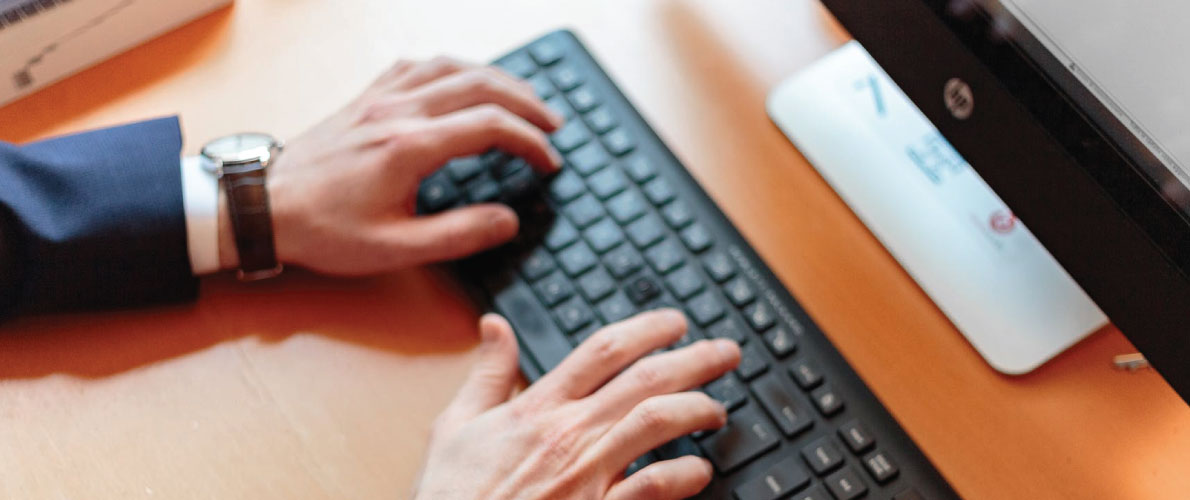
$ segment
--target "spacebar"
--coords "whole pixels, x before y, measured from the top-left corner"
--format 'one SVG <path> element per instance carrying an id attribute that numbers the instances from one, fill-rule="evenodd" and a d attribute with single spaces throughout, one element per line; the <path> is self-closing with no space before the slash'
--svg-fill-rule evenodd
<path id="1" fill-rule="evenodd" d="M 572 349 L 562 332 L 552 320 L 549 312 L 538 301 L 526 284 L 519 280 L 515 280 L 494 294 L 494 305 L 498 312 L 506 317 L 513 327 L 523 346 L 534 358 L 543 373 L 548 371 L 559 364 Z"/>

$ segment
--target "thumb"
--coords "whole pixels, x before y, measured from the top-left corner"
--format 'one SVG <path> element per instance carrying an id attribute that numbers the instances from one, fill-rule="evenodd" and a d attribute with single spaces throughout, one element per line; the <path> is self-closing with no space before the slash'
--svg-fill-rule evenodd
<path id="1" fill-rule="evenodd" d="M 410 266 L 461 258 L 506 242 L 515 236 L 519 228 L 519 222 L 514 211 L 505 205 L 489 203 L 454 209 L 440 213 L 404 220 L 396 224 L 389 234 L 396 249 L 402 256 L 402 261 Z"/>
<path id="2" fill-rule="evenodd" d="M 508 400 L 519 377 L 518 366 L 518 347 L 512 328 L 504 318 L 495 314 L 486 314 L 480 320 L 479 326 L 481 341 L 479 349 L 479 358 L 463 385 L 447 410 L 448 419 L 458 423 L 466 421 Z"/>

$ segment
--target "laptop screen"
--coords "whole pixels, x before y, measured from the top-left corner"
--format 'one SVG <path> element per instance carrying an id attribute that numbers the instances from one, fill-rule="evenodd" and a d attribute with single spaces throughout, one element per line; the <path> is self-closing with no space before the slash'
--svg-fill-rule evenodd
<path id="1" fill-rule="evenodd" d="M 985 8 L 996 16 L 997 31 L 1008 38 L 1021 38 L 1024 30 L 1101 102 L 1158 161 L 1161 165 L 1141 164 L 1143 170 L 1171 203 L 1190 216 L 1190 66 L 1186 52 L 1190 47 L 1190 31 L 1183 26 L 1190 17 L 1190 2 L 1175 0 L 1133 2 L 1116 0 L 983 0 Z M 972 0 L 958 0 L 951 6 L 959 8 Z M 1018 44 L 1028 52 L 1030 44 Z"/>

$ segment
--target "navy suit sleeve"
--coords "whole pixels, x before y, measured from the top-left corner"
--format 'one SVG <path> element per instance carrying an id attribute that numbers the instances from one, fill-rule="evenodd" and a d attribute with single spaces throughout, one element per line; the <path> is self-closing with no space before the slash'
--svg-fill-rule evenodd
<path id="1" fill-rule="evenodd" d="M 190 268 L 179 165 L 182 140 L 177 118 L 166 118 L 17 146 L 0 142 L 0 318 L 15 312 L 34 311 L 38 312 L 134 306 L 193 299 L 197 292 L 197 282 Z"/>

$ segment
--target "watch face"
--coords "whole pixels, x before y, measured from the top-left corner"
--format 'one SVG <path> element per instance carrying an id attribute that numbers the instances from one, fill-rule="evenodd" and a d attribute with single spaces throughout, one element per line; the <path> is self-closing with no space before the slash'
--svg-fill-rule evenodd
<path id="1" fill-rule="evenodd" d="M 214 160 L 224 163 L 235 163 L 258 160 L 268 158 L 272 148 L 277 142 L 269 135 L 258 133 L 242 133 L 219 138 L 209 143 L 202 149 L 202 155 Z"/>

